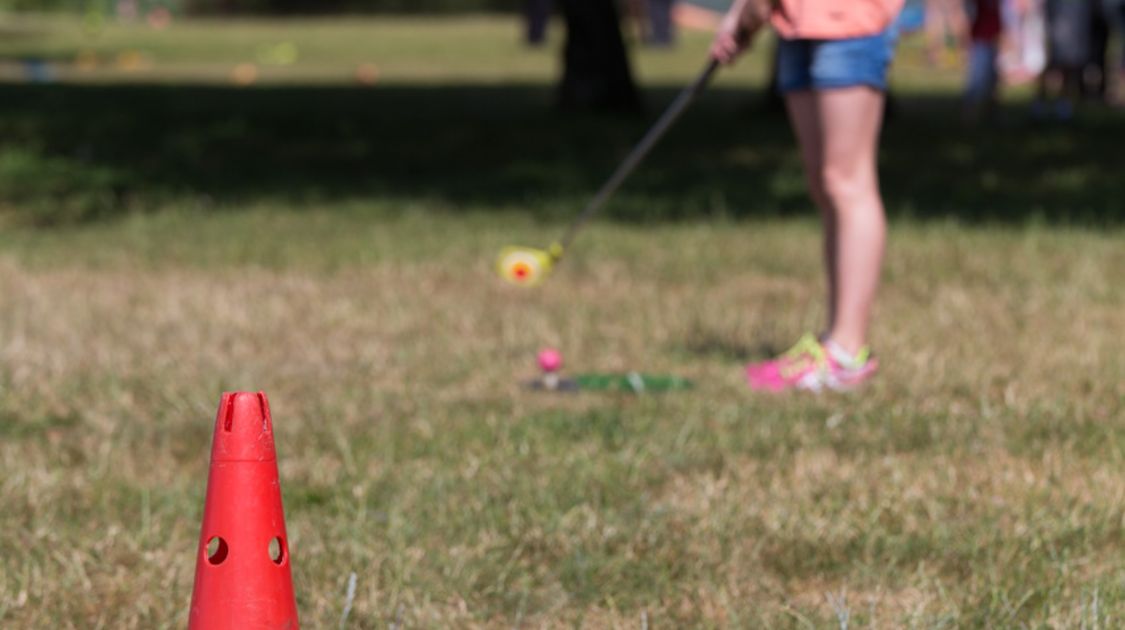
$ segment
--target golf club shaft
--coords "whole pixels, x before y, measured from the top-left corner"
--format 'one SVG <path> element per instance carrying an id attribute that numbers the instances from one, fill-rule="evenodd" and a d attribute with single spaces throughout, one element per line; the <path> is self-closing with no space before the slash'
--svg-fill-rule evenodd
<path id="1" fill-rule="evenodd" d="M 607 201 L 647 155 L 654 146 L 691 103 L 703 90 L 709 82 L 719 65 L 717 60 L 711 59 L 696 80 L 685 88 L 681 92 L 617 168 L 612 175 L 602 186 L 580 214 L 570 225 L 563 238 L 559 243 L 564 251 L 568 248 L 580 229 Z"/>

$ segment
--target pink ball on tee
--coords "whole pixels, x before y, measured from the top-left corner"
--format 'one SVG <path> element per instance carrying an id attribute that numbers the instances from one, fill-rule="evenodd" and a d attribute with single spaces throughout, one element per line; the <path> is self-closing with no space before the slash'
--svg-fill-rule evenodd
<path id="1" fill-rule="evenodd" d="M 547 348 L 540 351 L 538 355 L 538 363 L 540 368 L 546 372 L 554 372 L 559 370 L 562 365 L 562 358 L 561 354 L 558 350 L 551 348 Z"/>

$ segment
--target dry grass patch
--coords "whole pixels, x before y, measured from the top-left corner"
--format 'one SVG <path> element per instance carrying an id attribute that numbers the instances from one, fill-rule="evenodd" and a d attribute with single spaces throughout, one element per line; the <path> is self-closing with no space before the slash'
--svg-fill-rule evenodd
<path id="1" fill-rule="evenodd" d="M 482 232 L 451 240 L 448 253 L 416 252 L 372 264 L 287 267 L 222 261 L 229 245 L 197 239 L 204 265 L 164 260 L 140 269 L 127 245 L 116 262 L 84 267 L 81 247 L 51 258 L 49 242 L 29 260 L 10 253 L 0 261 L 0 384 L 0 503 L 0 620 L 17 627 L 160 627 L 180 624 L 186 615 L 213 407 L 223 389 L 266 388 L 273 403 L 300 610 L 311 626 L 337 623 L 348 574 L 358 574 L 353 626 L 539 626 L 636 627 L 643 614 L 657 626 L 745 627 L 835 624 L 845 609 L 855 624 L 878 627 L 993 626 L 1091 621 L 1094 593 L 1102 626 L 1122 616 L 1123 463 L 1122 292 L 1108 265 L 1119 256 L 1113 240 L 1082 233 L 1013 235 L 989 230 L 897 228 L 879 315 L 878 346 L 887 368 L 871 389 L 852 397 L 753 397 L 742 390 L 740 364 L 791 340 L 818 320 L 817 264 L 805 257 L 815 226 L 782 223 L 714 229 L 691 225 L 643 230 L 600 226 L 545 292 L 516 292 L 497 285 L 485 265 L 463 265 L 465 250 L 494 251 L 501 235 Z M 663 397 L 536 395 L 523 390 L 537 346 L 561 344 L 573 368 L 666 370 L 695 379 L 696 390 Z M 450 219 L 385 223 L 386 238 L 405 241 Z M 213 231 L 205 224 L 180 230 L 179 240 Z M 347 258 L 348 228 L 339 248 L 321 250 Z M 272 243 L 282 249 L 296 247 L 282 231 Z M 713 255 L 688 257 L 706 243 Z"/>

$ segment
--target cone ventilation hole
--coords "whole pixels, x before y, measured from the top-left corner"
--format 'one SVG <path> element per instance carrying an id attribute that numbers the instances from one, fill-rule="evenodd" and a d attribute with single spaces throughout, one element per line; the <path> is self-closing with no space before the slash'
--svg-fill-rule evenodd
<path id="1" fill-rule="evenodd" d="M 272 562 L 279 565 L 283 563 L 285 554 L 285 550 L 282 538 L 280 537 L 274 537 L 270 539 L 268 550 L 269 556 Z"/>
<path id="2" fill-rule="evenodd" d="M 207 561 L 212 565 L 219 565 L 226 559 L 229 550 L 226 541 L 222 538 L 218 536 L 213 536 L 208 541 L 205 550 Z"/>

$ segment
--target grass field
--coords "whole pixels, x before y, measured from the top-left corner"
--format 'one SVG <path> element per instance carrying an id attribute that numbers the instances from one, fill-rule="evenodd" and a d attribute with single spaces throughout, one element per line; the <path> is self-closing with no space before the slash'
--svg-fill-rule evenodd
<path id="1" fill-rule="evenodd" d="M 822 317 L 818 236 L 785 120 L 756 105 L 761 62 L 730 72 L 670 136 L 542 291 L 501 287 L 489 267 L 504 243 L 546 244 L 643 129 L 647 119 L 560 117 L 549 109 L 556 52 L 520 50 L 515 23 L 502 19 L 178 23 L 166 32 L 114 25 L 92 41 L 74 20 L 0 17 L 0 59 L 55 59 L 58 82 L 25 85 L 17 62 L 7 61 L 0 99 L 0 628 L 156 628 L 185 626 L 215 408 L 224 389 L 266 390 L 272 402 L 298 604 L 306 628 L 338 627 L 349 573 L 358 577 L 349 627 L 833 627 L 916 628 L 1115 628 L 1125 623 L 1125 198 L 1120 147 L 1125 117 L 1093 109 L 1072 126 L 1030 126 L 1016 91 L 993 126 L 972 129 L 959 123 L 954 74 L 926 72 L 909 46 L 896 73 L 898 112 L 886 130 L 883 172 L 893 230 L 873 341 L 885 370 L 869 389 L 850 396 L 764 397 L 745 391 L 740 366 L 785 347 Z M 689 376 L 697 388 L 664 396 L 535 394 L 519 385 L 535 375 L 535 350 L 561 346 L 573 371 L 643 369 Z M 690 35 L 675 52 L 642 51 L 635 59 L 653 111 L 696 69 L 707 38 Z M 228 73 L 264 45 L 295 41 L 302 55 L 293 66 L 264 68 L 256 86 L 232 87 Z M 103 60 L 137 49 L 144 68 L 74 68 L 69 61 L 89 47 Z M 358 63 L 377 63 L 380 83 L 361 87 L 350 79 Z"/>

